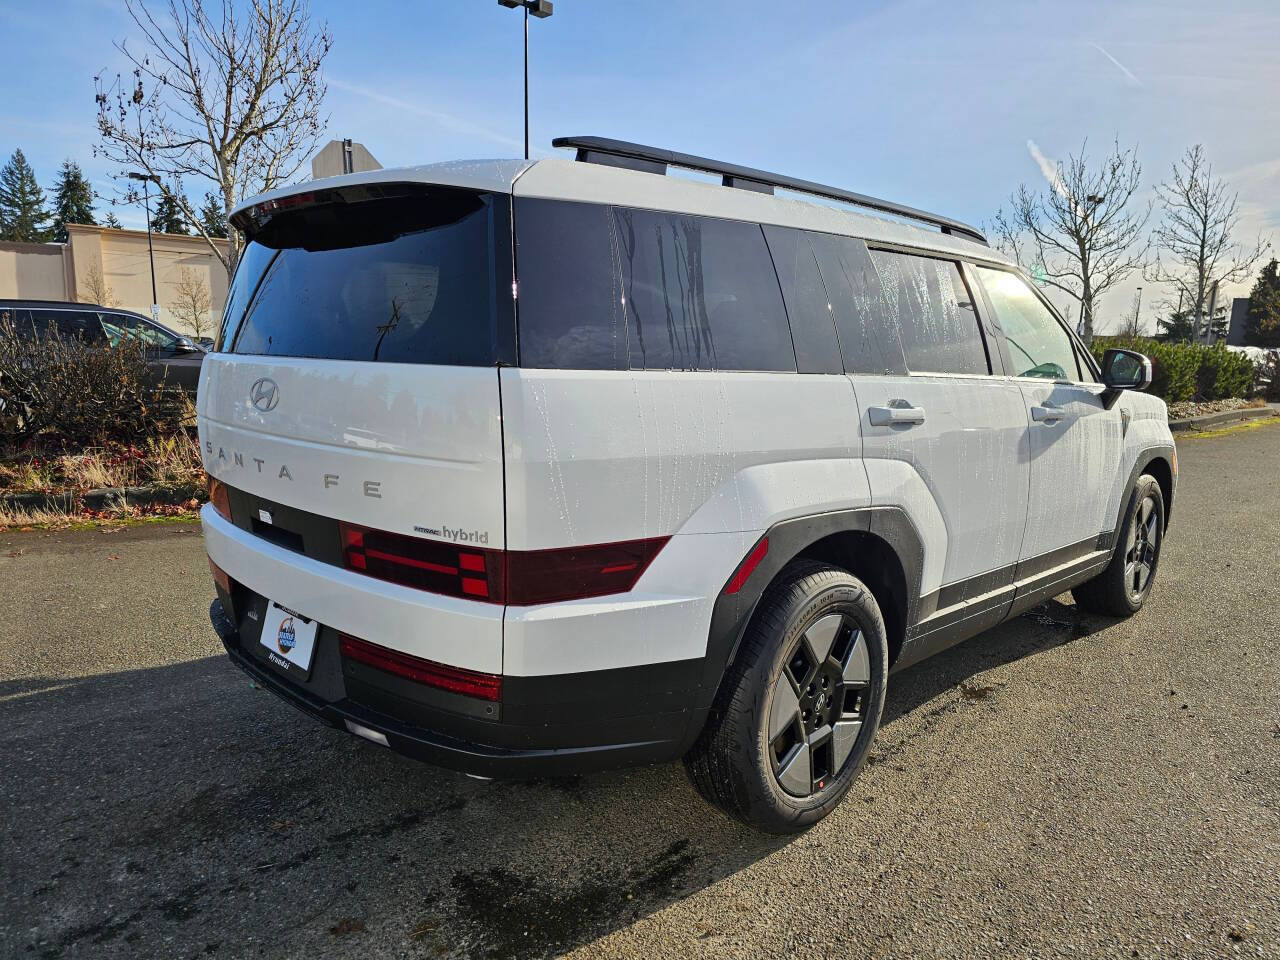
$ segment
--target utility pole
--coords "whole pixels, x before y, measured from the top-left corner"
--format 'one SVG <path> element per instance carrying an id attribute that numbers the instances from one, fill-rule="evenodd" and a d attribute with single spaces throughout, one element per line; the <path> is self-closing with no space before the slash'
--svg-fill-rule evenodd
<path id="1" fill-rule="evenodd" d="M 524 20 L 524 158 L 528 160 L 530 155 L 529 142 L 529 89 L 528 74 L 529 52 L 529 18 L 530 14 L 539 19 L 549 18 L 553 11 L 553 3 L 549 0 L 498 0 L 500 5 L 511 9 L 523 8 Z"/>

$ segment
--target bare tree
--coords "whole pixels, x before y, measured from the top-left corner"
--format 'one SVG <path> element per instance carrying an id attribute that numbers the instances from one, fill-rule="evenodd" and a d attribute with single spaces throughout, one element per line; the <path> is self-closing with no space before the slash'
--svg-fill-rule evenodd
<path id="1" fill-rule="evenodd" d="M 1226 181 L 1215 177 L 1202 145 L 1196 143 L 1172 166 L 1172 179 L 1159 184 L 1157 191 L 1163 210 L 1162 221 L 1154 231 L 1157 257 L 1147 270 L 1148 280 L 1174 285 L 1193 319 L 1192 341 L 1199 341 L 1205 324 L 1207 303 L 1214 285 L 1237 282 L 1246 278 L 1270 246 L 1260 236 L 1249 247 L 1236 244 L 1232 237 L 1239 224 L 1238 194 L 1229 194 Z"/>
<path id="2" fill-rule="evenodd" d="M 180 270 L 175 299 L 170 305 L 171 312 L 192 329 L 197 340 L 202 337 L 211 329 L 211 319 L 209 315 L 211 296 L 207 285 L 193 269 L 184 267 Z"/>
<path id="3" fill-rule="evenodd" d="M 1011 197 L 1011 213 L 997 212 L 992 227 L 998 247 L 1043 282 L 1080 303 L 1081 333 L 1087 344 L 1092 341 L 1094 322 L 1100 297 L 1143 264 L 1148 246 L 1139 242 L 1152 208 L 1136 212 L 1129 207 L 1140 186 L 1141 168 L 1134 149 L 1122 149 L 1118 142 L 1096 168 L 1090 165 L 1086 153 L 1087 141 L 1078 153 L 1057 164 L 1049 188 L 1037 194 L 1023 184 Z"/>
<path id="4" fill-rule="evenodd" d="M 307 0 L 237 0 L 171 0 L 159 19 L 138 0 L 126 0 L 126 8 L 144 38 L 144 49 L 136 52 L 124 41 L 116 46 L 134 64 L 131 79 L 95 77 L 100 143 L 95 152 L 120 165 L 120 177 L 134 171 L 155 179 L 157 189 L 179 207 L 231 275 L 239 254 L 239 239 L 233 231 L 225 253 L 211 238 L 198 211 L 168 186 L 193 175 L 212 182 L 226 214 L 247 196 L 272 188 L 290 179 L 315 148 L 328 120 L 320 112 L 326 89 L 320 69 L 332 43 L 327 24 L 312 24 Z M 126 202 L 136 202 L 135 190 L 123 179 Z"/>
<path id="5" fill-rule="evenodd" d="M 101 267 L 94 263 L 87 271 L 84 278 L 84 293 L 79 298 L 84 302 L 106 307 L 118 306 L 119 302 L 111 288 L 106 281 Z"/>

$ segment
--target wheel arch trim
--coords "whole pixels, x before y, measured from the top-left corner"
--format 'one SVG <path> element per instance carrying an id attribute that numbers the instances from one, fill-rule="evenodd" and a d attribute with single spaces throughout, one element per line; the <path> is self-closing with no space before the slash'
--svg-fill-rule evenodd
<path id="1" fill-rule="evenodd" d="M 711 702 L 736 654 L 747 627 L 765 591 L 785 566 L 816 544 L 837 534 L 866 534 L 882 541 L 897 558 L 905 581 L 905 630 L 917 619 L 924 557 L 923 541 L 907 513 L 899 506 L 870 506 L 828 512 L 789 519 L 774 524 L 753 542 L 720 591 L 713 607 L 708 637 L 703 687 Z M 764 538 L 768 540 L 768 551 L 736 593 L 728 593 L 727 588 Z"/>

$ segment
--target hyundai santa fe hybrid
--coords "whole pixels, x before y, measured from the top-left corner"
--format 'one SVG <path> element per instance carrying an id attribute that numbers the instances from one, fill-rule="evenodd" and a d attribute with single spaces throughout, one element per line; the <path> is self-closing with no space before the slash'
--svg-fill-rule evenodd
<path id="1" fill-rule="evenodd" d="M 828 813 L 850 789 L 879 723 L 889 675 L 1070 589 L 1082 610 L 1124 617 L 1140 609 L 1152 588 L 1178 474 L 1164 403 L 1142 393 L 1152 370 L 1141 354 L 1110 350 L 1100 366 L 1038 290 L 973 228 L 939 215 L 789 177 L 616 140 L 565 138 L 574 158 L 450 163 L 356 174 L 284 188 L 246 202 L 232 217 L 246 239 L 215 349 L 203 362 L 198 400 L 200 441 L 212 491 L 201 517 L 217 593 L 210 617 L 234 663 L 307 714 L 393 750 L 482 777 L 535 777 L 682 758 L 698 791 L 728 812 L 765 831 L 799 831 Z"/>

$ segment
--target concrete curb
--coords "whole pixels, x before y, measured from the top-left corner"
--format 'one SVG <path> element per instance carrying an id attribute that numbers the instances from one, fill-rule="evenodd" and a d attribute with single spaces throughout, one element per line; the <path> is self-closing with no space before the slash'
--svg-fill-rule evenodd
<path id="1" fill-rule="evenodd" d="M 0 495 L 0 506 L 10 509 L 41 510 L 62 510 L 70 512 L 78 510 L 102 510 L 121 502 L 142 506 L 169 505 L 179 504 L 194 498 L 202 498 L 203 489 L 199 487 L 132 486 L 120 488 L 102 488 L 85 491 L 38 492 Z"/>
<path id="2" fill-rule="evenodd" d="M 1263 407 L 1245 408 L 1220 412 L 1197 417 L 1169 421 L 1170 431 L 1196 431 L 1223 424 L 1265 417 L 1280 415 L 1280 405 L 1270 404 Z"/>

